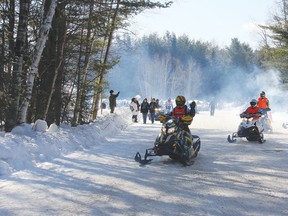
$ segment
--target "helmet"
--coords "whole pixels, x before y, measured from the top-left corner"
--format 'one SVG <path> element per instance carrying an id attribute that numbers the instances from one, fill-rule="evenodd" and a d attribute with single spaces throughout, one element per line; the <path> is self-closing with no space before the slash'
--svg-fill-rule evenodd
<path id="1" fill-rule="evenodd" d="M 177 106 L 184 106 L 186 102 L 186 100 L 184 96 L 177 96 L 175 100 Z"/>
<path id="2" fill-rule="evenodd" d="M 250 102 L 250 104 L 253 108 L 254 107 L 257 105 L 257 100 L 256 99 L 252 99 Z"/>
<path id="3" fill-rule="evenodd" d="M 110 90 L 110 94 L 111 94 L 115 91 L 112 90 Z"/>
<path id="4" fill-rule="evenodd" d="M 260 94 L 260 97 L 265 97 L 265 92 L 263 90 Z"/>

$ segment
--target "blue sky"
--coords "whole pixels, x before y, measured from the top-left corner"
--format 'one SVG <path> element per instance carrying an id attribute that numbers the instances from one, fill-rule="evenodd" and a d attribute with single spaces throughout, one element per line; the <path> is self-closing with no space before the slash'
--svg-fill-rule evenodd
<path id="1" fill-rule="evenodd" d="M 256 27 L 255 23 L 267 24 L 271 19 L 271 14 L 274 14 L 276 9 L 277 9 L 276 0 L 204 0 L 176 0 L 170 8 L 166 9 L 155 9 L 147 11 L 133 18 L 130 29 L 141 36 L 144 34 L 148 34 L 156 32 L 160 35 L 162 35 L 167 31 L 174 32 L 177 36 L 185 34 L 189 36 L 189 38 L 204 41 L 214 42 L 218 45 L 222 47 L 230 44 L 232 38 L 237 38 L 242 42 L 249 43 L 252 48 L 257 48 L 260 39 L 259 35 L 256 31 Z"/>

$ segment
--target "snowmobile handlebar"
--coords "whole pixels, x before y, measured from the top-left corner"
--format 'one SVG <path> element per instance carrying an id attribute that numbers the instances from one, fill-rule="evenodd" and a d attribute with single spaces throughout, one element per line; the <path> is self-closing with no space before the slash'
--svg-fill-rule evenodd
<path id="1" fill-rule="evenodd" d="M 252 114 L 242 113 L 241 115 L 240 113 L 240 118 L 251 118 L 255 116 L 260 117 L 262 116 L 262 113 L 258 113 Z"/>
<path id="2" fill-rule="evenodd" d="M 265 115 L 270 111 L 272 110 L 269 108 L 263 108 L 265 109 L 261 109 L 261 112 Z"/>

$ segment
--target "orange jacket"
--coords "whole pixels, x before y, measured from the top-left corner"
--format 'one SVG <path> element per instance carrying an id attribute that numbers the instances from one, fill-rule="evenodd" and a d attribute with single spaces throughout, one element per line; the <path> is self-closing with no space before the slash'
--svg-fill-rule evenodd
<path id="1" fill-rule="evenodd" d="M 259 97 L 258 100 L 258 107 L 264 109 L 269 108 L 269 102 L 267 98 L 266 97 L 264 98 Z"/>
<path id="2" fill-rule="evenodd" d="M 253 109 L 250 105 L 250 107 L 248 107 L 247 112 L 249 114 L 254 114 L 258 113 L 259 109 L 259 107 L 258 106 L 254 108 Z M 261 117 L 259 116 L 253 116 L 253 119 L 258 119 Z"/>

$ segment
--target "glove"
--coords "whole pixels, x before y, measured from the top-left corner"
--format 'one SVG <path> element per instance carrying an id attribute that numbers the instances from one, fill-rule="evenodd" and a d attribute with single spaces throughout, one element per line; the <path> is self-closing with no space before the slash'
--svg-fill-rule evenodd
<path id="1" fill-rule="evenodd" d="M 190 125 L 192 123 L 193 117 L 189 115 L 188 115 L 181 117 L 181 121 L 182 120 L 184 124 L 186 124 Z"/>
<path id="2" fill-rule="evenodd" d="M 161 124 L 165 119 L 166 118 L 165 115 L 159 115 L 158 118 Z"/>
<path id="3" fill-rule="evenodd" d="M 262 115 L 262 113 L 255 113 L 254 116 L 261 117 Z"/>

